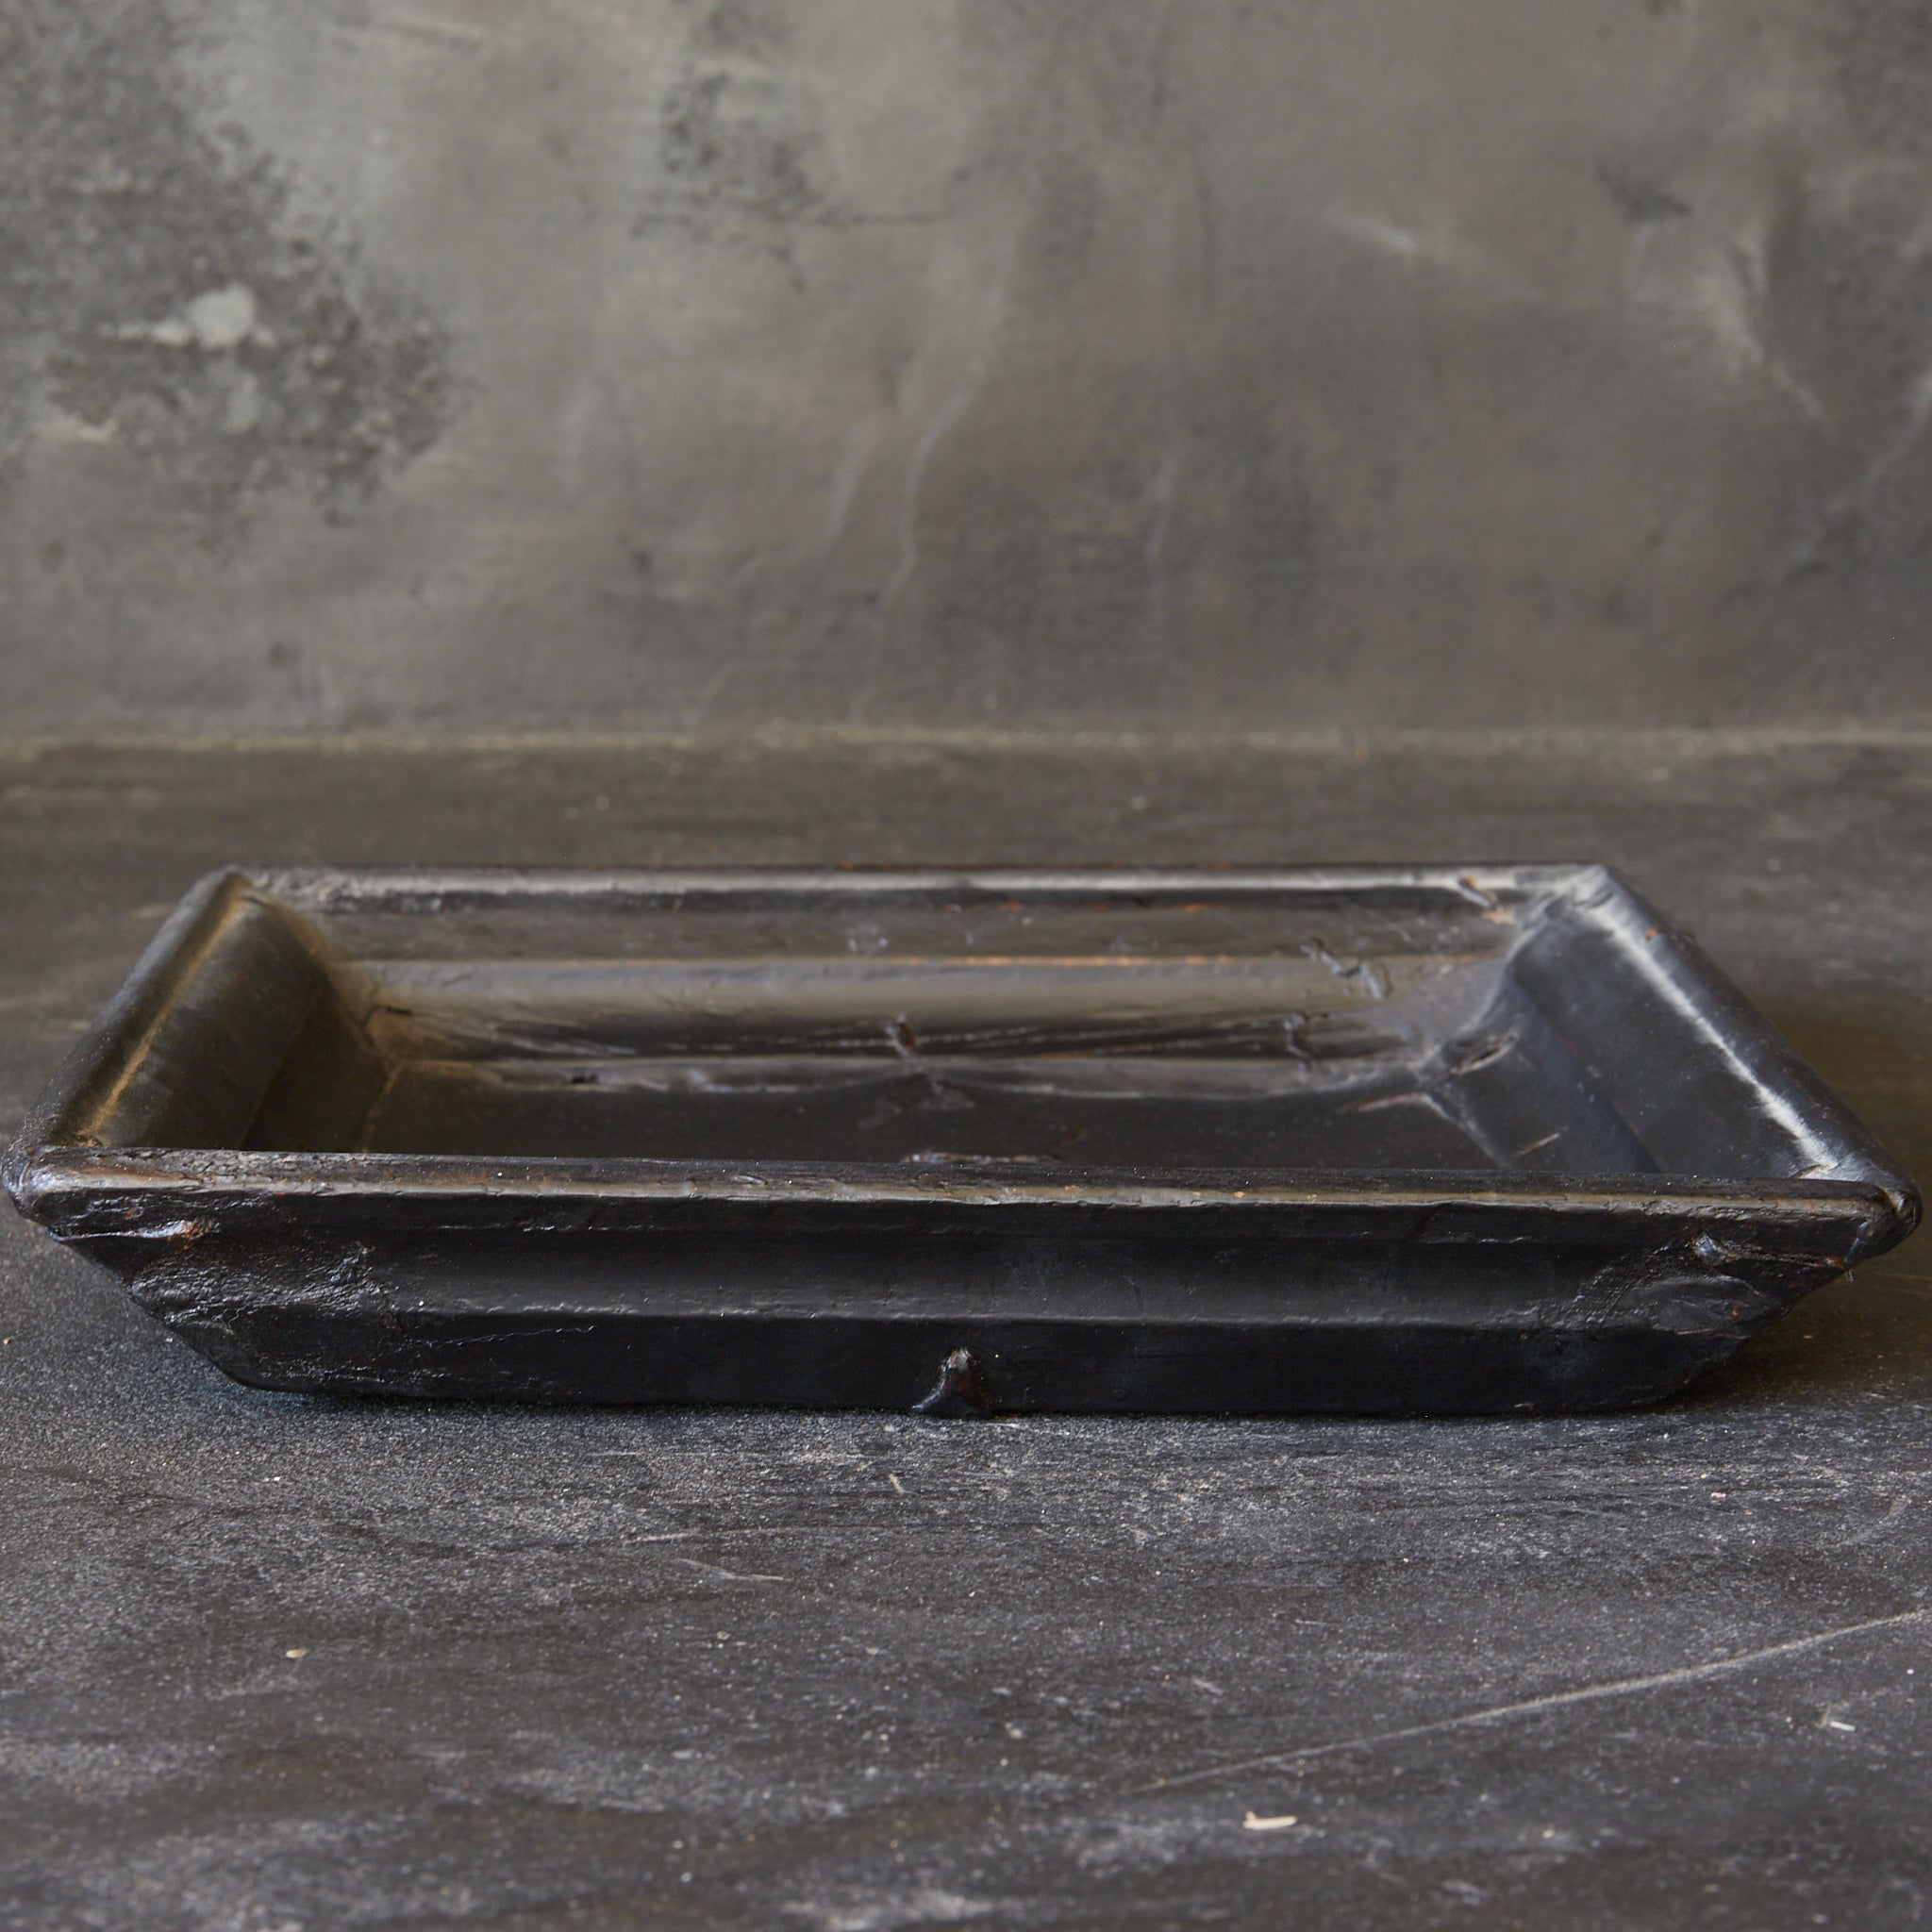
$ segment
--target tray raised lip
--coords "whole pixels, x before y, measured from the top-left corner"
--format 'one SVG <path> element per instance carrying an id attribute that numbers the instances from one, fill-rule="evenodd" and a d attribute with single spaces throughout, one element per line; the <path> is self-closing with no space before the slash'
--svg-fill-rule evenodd
<path id="1" fill-rule="evenodd" d="M 1835 1272 L 1890 1247 L 1910 1229 L 1913 1208 L 1878 1184 L 1845 1180 L 1786 1182 L 1777 1189 L 1644 1176 L 1627 1183 L 1564 1188 L 1556 1175 L 1268 1174 L 1264 1185 L 1216 1187 L 1109 1175 L 1048 1185 L 1030 1174 L 924 1184 L 881 1180 L 867 1171 L 774 1163 L 754 1178 L 723 1163 L 685 1165 L 631 1160 L 520 1162 L 482 1167 L 457 1157 L 203 1155 L 165 1150 L 47 1149 L 21 1177 L 19 1207 L 66 1241 L 131 1240 L 194 1244 L 218 1228 L 447 1239 L 512 1228 L 533 1236 L 685 1232 L 750 1236 L 836 1230 L 886 1237 L 994 1234 L 1097 1239 L 1169 1238 L 1223 1244 L 1300 1238 L 1453 1245 L 1493 1242 L 1596 1247 L 1691 1243 L 1708 1263 L 1767 1251 L 1828 1257 Z"/>
<path id="2" fill-rule="evenodd" d="M 1631 1219 L 1648 1224 L 1772 1214 L 1792 1227 L 1858 1223 L 1852 1258 L 1893 1244 L 1917 1224 L 1919 1200 L 1911 1179 L 1698 949 L 1607 866 L 1587 863 L 1310 867 L 806 867 L 604 868 L 226 867 L 207 875 L 187 893 L 28 1113 L 4 1159 L 4 1182 L 22 1211 L 42 1222 L 66 1224 L 102 1195 L 116 1196 L 127 1233 L 146 1232 L 141 1200 L 159 1211 L 190 1195 L 210 1211 L 234 1203 L 407 1200 L 561 1206 L 570 1201 L 707 1202 L 727 1206 L 1033 1210 L 1099 1209 L 1131 1216 L 1208 1211 L 1239 1220 L 1274 1210 L 1366 1210 L 1405 1218 L 1445 1208 L 1478 1216 Z M 1820 1147 L 1834 1156 L 1831 1176 L 1722 1180 L 1692 1175 L 1307 1169 L 1124 1173 L 1068 1166 L 1048 1176 L 1024 1166 L 908 1174 L 897 1167 L 812 1163 L 291 1153 L 92 1145 L 62 1130 L 61 1121 L 90 1080 L 140 1051 L 145 1011 L 171 975 L 199 917 L 236 885 L 294 908 L 330 914 L 550 900 L 687 905 L 707 897 L 1033 896 L 1041 898 L 1436 890 L 1482 905 L 1569 894 L 1641 927 L 1656 962 L 1658 1003 L 1692 1022 Z"/>

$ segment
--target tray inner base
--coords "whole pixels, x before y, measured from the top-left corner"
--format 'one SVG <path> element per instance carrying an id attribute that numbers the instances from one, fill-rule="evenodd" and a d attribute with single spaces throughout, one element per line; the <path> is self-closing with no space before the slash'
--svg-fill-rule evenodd
<path id="1" fill-rule="evenodd" d="M 1251 951 L 1185 945 L 978 954 L 925 947 L 888 957 L 593 957 L 362 958 L 330 964 L 317 1012 L 291 1045 L 246 1139 L 251 1147 L 496 1158 L 838 1162 L 888 1166 L 1023 1162 L 1083 1168 L 1652 1172 L 1657 1164 L 1508 972 L 1513 938 L 1480 924 L 1406 946 L 1401 933 L 1347 934 L 1353 952 L 1299 929 L 1266 934 Z"/>

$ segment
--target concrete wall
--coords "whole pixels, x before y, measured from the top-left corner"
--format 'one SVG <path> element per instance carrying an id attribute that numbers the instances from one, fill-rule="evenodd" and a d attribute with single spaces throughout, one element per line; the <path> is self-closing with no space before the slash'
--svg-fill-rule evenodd
<path id="1" fill-rule="evenodd" d="M 1932 26 L 1924 7 L 1840 0 L 7 0 L 0 30 L 0 728 L 883 724 L 1198 728 L 1926 717 L 1932 700 Z"/>

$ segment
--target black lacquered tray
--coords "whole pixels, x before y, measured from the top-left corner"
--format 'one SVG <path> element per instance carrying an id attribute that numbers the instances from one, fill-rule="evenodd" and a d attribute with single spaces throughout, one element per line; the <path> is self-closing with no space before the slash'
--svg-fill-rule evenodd
<path id="1" fill-rule="evenodd" d="M 1725 1356 L 1805 1292 L 1906 1235 L 1919 1212 L 1911 1182 L 1687 940 L 1602 867 L 1241 872 L 224 872 L 190 894 L 54 1082 L 7 1157 L 6 1183 L 23 1210 L 125 1278 L 139 1302 L 236 1377 L 284 1390 L 562 1401 L 661 1401 L 980 1410 L 1483 1411 L 1597 1407 L 1656 1399 Z"/>

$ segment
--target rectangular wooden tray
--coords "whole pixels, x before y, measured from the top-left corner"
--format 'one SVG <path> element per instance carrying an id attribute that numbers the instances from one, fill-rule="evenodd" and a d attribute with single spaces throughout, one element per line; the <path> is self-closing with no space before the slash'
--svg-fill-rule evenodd
<path id="1" fill-rule="evenodd" d="M 994 1410 L 1484 1411 L 1592 1408 L 1657 1399 L 1724 1357 L 1808 1290 L 1906 1236 L 1919 1212 L 1912 1184 L 1691 943 L 1600 866 L 1238 872 L 222 872 L 188 896 L 28 1119 L 5 1163 L 20 1208 L 126 1279 L 137 1300 L 234 1376 L 275 1389 L 554 1401 L 756 1403 L 976 1413 Z"/>

